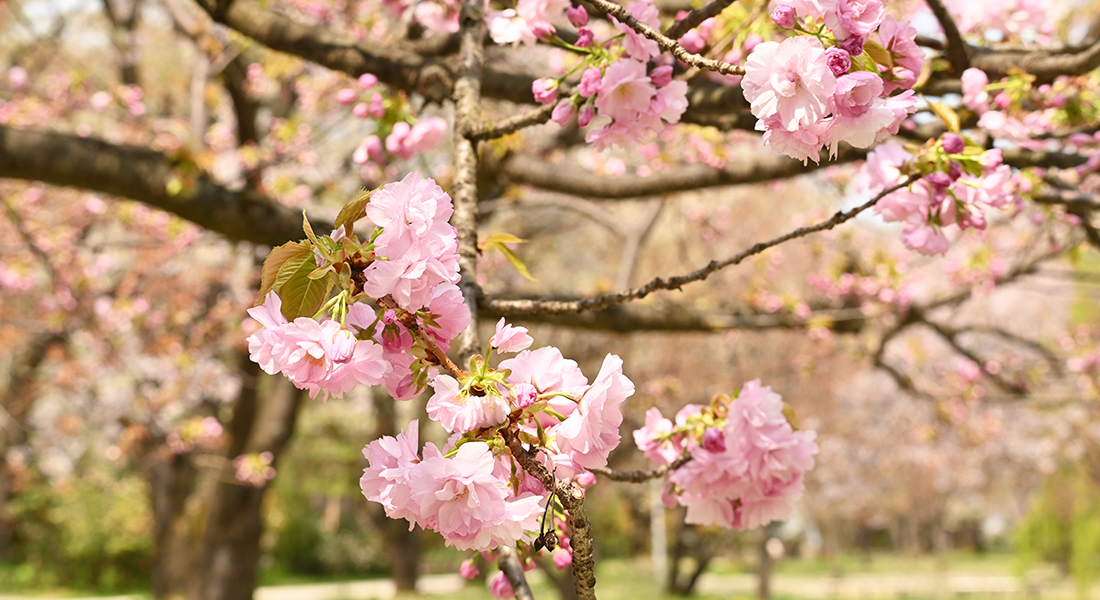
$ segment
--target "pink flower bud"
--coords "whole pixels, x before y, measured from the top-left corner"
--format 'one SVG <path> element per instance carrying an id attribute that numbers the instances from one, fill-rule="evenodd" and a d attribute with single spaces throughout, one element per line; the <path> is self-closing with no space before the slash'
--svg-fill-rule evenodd
<path id="1" fill-rule="evenodd" d="M 583 127 L 587 126 L 592 120 L 594 117 L 594 108 L 592 104 L 585 104 L 580 110 L 577 118 L 578 126 Z"/>
<path id="2" fill-rule="evenodd" d="M 512 392 L 515 397 L 515 403 L 516 408 L 522 409 L 532 406 L 537 400 L 537 391 L 532 384 L 520 382 L 512 387 Z"/>
<path id="3" fill-rule="evenodd" d="M 352 103 L 355 99 L 357 95 L 356 91 L 350 88 L 345 88 L 340 90 L 337 94 L 337 99 L 341 105 L 348 105 Z"/>
<path id="4" fill-rule="evenodd" d="M 1008 109 L 1011 105 L 1011 99 L 1006 93 L 1002 92 L 995 97 L 994 102 L 997 106 L 1003 110 Z"/>
<path id="5" fill-rule="evenodd" d="M 380 94 L 377 94 L 372 97 L 368 110 L 368 115 L 375 119 L 379 119 L 383 117 L 385 113 L 384 101 Z"/>
<path id="6" fill-rule="evenodd" d="M 851 57 L 846 51 L 838 47 L 831 47 L 825 51 L 824 55 L 826 63 L 829 67 L 834 75 L 838 77 L 848 72 L 851 67 Z"/>
<path id="7" fill-rule="evenodd" d="M 534 81 L 532 85 L 532 92 L 537 103 L 544 104 L 550 104 L 557 98 L 558 83 L 555 79 L 542 78 Z"/>
<path id="8" fill-rule="evenodd" d="M 381 139 L 376 135 L 370 135 L 364 140 L 362 144 L 366 149 L 370 159 L 376 162 L 380 162 L 384 159 L 383 150 L 383 145 Z"/>
<path id="9" fill-rule="evenodd" d="M 866 36 L 853 35 L 838 43 L 838 46 L 848 52 L 852 56 L 860 56 L 864 51 L 864 47 L 866 40 Z"/>
<path id="10" fill-rule="evenodd" d="M 965 149 L 965 141 L 960 135 L 949 132 L 942 135 L 941 142 L 942 146 L 945 152 L 949 154 L 957 154 L 962 153 Z"/>
<path id="11" fill-rule="evenodd" d="M 925 176 L 924 179 L 939 193 L 943 192 L 952 182 L 950 177 L 947 173 L 939 172 L 934 172 Z"/>
<path id="12" fill-rule="evenodd" d="M 665 65 L 655 68 L 650 74 L 650 78 L 654 85 L 658 87 L 666 87 L 672 80 L 673 69 L 671 65 Z"/>
<path id="13" fill-rule="evenodd" d="M 791 29 L 795 26 L 796 18 L 795 10 L 791 5 L 781 4 L 775 8 L 771 14 L 771 20 L 778 26 L 784 29 Z"/>
<path id="14" fill-rule="evenodd" d="M 576 105 L 571 99 L 564 99 L 556 106 L 551 116 L 551 120 L 563 127 L 572 119 L 576 112 Z"/>
<path id="15" fill-rule="evenodd" d="M 358 78 L 359 85 L 365 90 L 369 89 L 378 83 L 378 78 L 374 75 L 370 73 L 365 73 Z"/>
<path id="16" fill-rule="evenodd" d="M 360 102 L 355 105 L 352 110 L 353 115 L 359 118 L 366 118 L 369 113 L 369 108 L 366 103 Z"/>
<path id="17" fill-rule="evenodd" d="M 556 548 L 551 555 L 556 568 L 562 570 L 571 565 L 572 561 L 572 555 L 570 551 L 563 548 Z"/>
<path id="18" fill-rule="evenodd" d="M 588 471 L 585 471 L 575 476 L 575 480 L 577 484 L 583 487 L 588 487 L 596 483 L 596 476 L 592 473 Z"/>
<path id="19" fill-rule="evenodd" d="M 514 592 L 510 583 L 504 573 L 501 570 L 492 580 L 489 587 L 491 597 L 501 599 L 514 597 Z"/>
<path id="20" fill-rule="evenodd" d="M 598 68 L 590 67 L 582 74 L 582 79 L 577 89 L 582 97 L 590 97 L 598 92 L 600 88 L 602 79 L 602 74 Z"/>
<path id="21" fill-rule="evenodd" d="M 566 14 L 572 26 L 580 28 L 588 24 L 589 16 L 585 8 L 581 6 L 567 8 Z"/>
<path id="22" fill-rule="evenodd" d="M 710 427 L 703 433 L 701 446 L 707 451 L 713 453 L 719 453 L 726 450 L 726 444 L 723 430 L 715 427 Z"/>
<path id="23" fill-rule="evenodd" d="M 534 35 L 539 39 L 546 40 L 555 36 L 556 32 L 556 27 L 545 21 L 538 21 L 531 28 Z"/>
<path id="24" fill-rule="evenodd" d="M 590 46 L 594 39 L 594 33 L 589 27 L 581 27 L 578 32 L 578 39 L 575 45 L 580 48 L 586 48 Z"/>
<path id="25" fill-rule="evenodd" d="M 460 575 L 464 578 L 473 580 L 472 579 L 477 576 L 480 572 L 475 563 L 474 559 L 470 558 L 462 562 L 460 568 Z"/>

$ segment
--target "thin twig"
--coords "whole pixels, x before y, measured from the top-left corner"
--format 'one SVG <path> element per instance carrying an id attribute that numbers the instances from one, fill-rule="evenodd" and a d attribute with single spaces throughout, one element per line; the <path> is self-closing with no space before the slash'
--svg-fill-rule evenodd
<path id="1" fill-rule="evenodd" d="M 726 267 L 736 265 L 748 258 L 780 244 L 820 231 L 829 229 L 848 221 L 873 206 L 884 197 L 911 184 L 919 176 L 913 175 L 902 182 L 885 189 L 865 203 L 848 211 L 839 211 L 829 219 L 815 225 L 799 228 L 771 240 L 759 243 L 732 257 L 721 261 L 712 261 L 707 265 L 690 273 L 665 279 L 659 277 L 640 287 L 609 294 L 571 301 L 515 300 L 484 299 L 485 308 L 494 311 L 507 311 L 511 315 L 577 313 L 588 310 L 598 310 L 644 297 L 655 291 L 679 289 L 685 284 L 701 280 Z"/>
<path id="2" fill-rule="evenodd" d="M 499 138 L 530 126 L 542 124 L 548 122 L 557 103 L 552 103 L 497 121 L 484 121 L 469 129 L 465 137 L 474 142 Z"/>
<path id="3" fill-rule="evenodd" d="M 705 6 L 692 11 L 687 15 L 669 27 L 665 34 L 669 39 L 677 40 L 691 30 L 698 26 L 705 21 L 718 15 L 737 0 L 714 0 Z"/>
<path id="4" fill-rule="evenodd" d="M 431 356 L 453 376 L 457 379 L 469 373 L 457 366 L 438 346 L 432 336 L 425 333 L 417 320 L 416 315 L 400 308 L 391 296 L 387 295 L 379 300 L 379 304 L 385 308 L 394 310 L 398 319 L 414 339 L 420 341 Z"/>
<path id="5" fill-rule="evenodd" d="M 623 471 L 607 468 L 602 468 L 588 469 L 594 473 L 606 477 L 615 481 L 620 481 L 632 483 L 641 483 L 652 479 L 656 479 L 662 477 L 669 472 L 678 469 L 692 460 L 692 455 L 684 455 L 675 461 L 648 471 L 637 470 L 631 471 Z"/>
<path id="6" fill-rule="evenodd" d="M 662 48 L 672 53 L 676 58 L 685 63 L 693 66 L 727 75 L 745 75 L 745 68 L 724 61 L 709 59 L 688 51 L 676 42 L 658 31 L 640 22 L 628 11 L 623 7 L 607 0 L 588 0 L 592 5 L 630 27 L 642 35 L 654 41 Z"/>

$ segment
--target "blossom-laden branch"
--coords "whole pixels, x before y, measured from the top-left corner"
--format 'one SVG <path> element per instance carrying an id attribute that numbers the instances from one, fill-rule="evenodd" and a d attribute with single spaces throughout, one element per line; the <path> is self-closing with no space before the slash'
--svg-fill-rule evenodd
<path id="1" fill-rule="evenodd" d="M 538 461 L 535 452 L 524 447 L 520 438 L 518 425 L 514 421 L 500 431 L 512 456 L 526 472 L 536 479 L 551 493 L 557 497 L 568 514 L 568 521 L 572 536 L 573 559 L 572 563 L 576 582 L 576 593 L 581 600 L 595 600 L 595 564 L 593 555 L 591 523 L 587 518 L 584 506 L 584 489 L 574 483 L 557 479 L 550 470 Z"/>
<path id="2" fill-rule="evenodd" d="M 656 291 L 678 289 L 686 284 L 706 279 L 710 275 L 724 268 L 738 264 L 750 257 L 788 241 L 833 228 L 852 219 L 859 214 L 874 206 L 884 197 L 913 183 L 919 177 L 911 176 L 905 180 L 884 190 L 863 204 L 847 211 L 839 211 L 830 218 L 814 225 L 799 228 L 771 240 L 759 243 L 732 257 L 719 261 L 712 261 L 707 265 L 688 274 L 665 278 L 659 277 L 640 287 L 609 294 L 571 301 L 493 300 L 486 300 L 486 309 L 516 314 L 560 314 L 602 309 L 632 300 L 643 298 Z"/>
<path id="3" fill-rule="evenodd" d="M 638 21 L 630 12 L 623 7 L 607 0 L 588 0 L 591 4 L 605 13 L 617 19 L 647 38 L 654 41 L 662 48 L 668 51 L 681 61 L 698 68 L 717 72 L 726 75 L 745 75 L 745 68 L 724 61 L 709 59 L 688 51 L 674 40 L 651 27 Z"/>

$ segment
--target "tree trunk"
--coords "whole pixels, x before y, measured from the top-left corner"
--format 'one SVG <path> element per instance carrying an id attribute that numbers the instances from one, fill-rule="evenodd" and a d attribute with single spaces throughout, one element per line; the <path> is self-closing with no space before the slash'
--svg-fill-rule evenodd
<path id="1" fill-rule="evenodd" d="M 159 600 L 250 600 L 256 584 L 260 550 L 259 544 L 263 526 L 261 508 L 266 487 L 255 488 L 236 482 L 230 465 L 233 458 L 243 453 L 272 452 L 276 462 L 292 436 L 303 394 L 284 378 L 262 376 L 257 366 L 242 354 L 243 385 L 226 430 L 231 440 L 223 458 L 225 466 L 216 476 L 197 483 L 198 476 L 188 456 L 159 456 L 148 470 L 154 512 L 157 556 L 154 571 L 154 593 Z"/>

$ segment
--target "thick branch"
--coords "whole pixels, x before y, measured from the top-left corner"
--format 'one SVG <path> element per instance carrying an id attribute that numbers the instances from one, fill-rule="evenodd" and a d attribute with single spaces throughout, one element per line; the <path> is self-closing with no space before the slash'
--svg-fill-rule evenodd
<path id="1" fill-rule="evenodd" d="M 947 56 L 950 62 L 952 73 L 960 76 L 970 65 L 970 58 L 968 45 L 963 40 L 957 25 L 948 12 L 941 0 L 925 0 L 929 7 L 939 22 L 945 33 L 947 49 Z"/>
<path id="2" fill-rule="evenodd" d="M 214 182 L 192 164 L 146 148 L 113 144 L 95 139 L 53 133 L 23 130 L 0 126 L 0 176 L 43 182 L 54 185 L 78 187 L 133 199 L 172 213 L 232 239 L 274 245 L 301 238 L 301 215 L 256 192 L 248 190 L 234 191 Z M 172 181 L 182 183 L 182 190 L 174 195 L 168 191 Z M 321 228 L 332 226 L 314 223 Z"/>
<path id="3" fill-rule="evenodd" d="M 873 206 L 883 197 L 908 185 L 917 179 L 915 175 L 905 181 L 884 190 L 864 204 L 850 210 L 837 212 L 829 219 L 814 225 L 800 228 L 768 241 L 759 243 L 733 257 L 720 261 L 712 261 L 704 267 L 690 273 L 665 279 L 657 278 L 640 287 L 575 301 L 545 301 L 541 302 L 523 301 L 488 300 L 485 304 L 493 309 L 501 311 L 509 310 L 516 314 L 536 314 L 540 313 L 559 314 L 601 309 L 644 297 L 655 291 L 678 289 L 688 283 L 699 281 L 726 267 L 736 265 L 748 258 L 782 243 L 820 231 L 830 229 L 851 219 Z"/>
<path id="4" fill-rule="evenodd" d="M 472 141 L 478 141 L 494 139 L 510 134 L 527 127 L 548 122 L 557 103 L 551 103 L 498 121 L 485 121 L 471 128 L 466 136 Z"/>
<path id="5" fill-rule="evenodd" d="M 514 154 L 506 158 L 500 165 L 501 172 L 516 183 L 523 183 L 547 190 L 591 198 L 616 199 L 628 199 L 723 186 L 762 182 L 792 177 L 829 166 L 857 160 L 867 155 L 865 151 L 843 147 L 836 161 L 805 165 L 801 162 L 769 151 L 761 153 L 758 160 L 734 161 L 722 169 L 701 165 L 690 165 L 673 168 L 645 177 L 618 178 L 601 176 L 588 172 L 576 172 L 567 177 L 561 177 L 563 166 L 523 154 Z"/>

